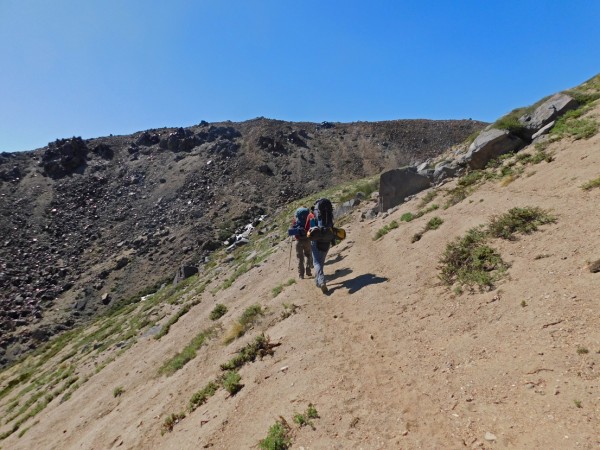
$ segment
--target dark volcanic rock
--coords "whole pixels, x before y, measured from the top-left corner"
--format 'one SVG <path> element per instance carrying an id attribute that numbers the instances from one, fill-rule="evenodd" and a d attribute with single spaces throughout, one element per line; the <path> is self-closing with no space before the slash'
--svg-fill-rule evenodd
<path id="1" fill-rule="evenodd" d="M 71 173 L 85 165 L 88 149 L 86 145 L 80 137 L 74 137 L 70 139 L 59 139 L 54 142 L 49 144 L 47 150 L 42 154 L 41 161 L 41 166 L 43 167 L 44 173 L 52 178 L 60 178 Z"/>

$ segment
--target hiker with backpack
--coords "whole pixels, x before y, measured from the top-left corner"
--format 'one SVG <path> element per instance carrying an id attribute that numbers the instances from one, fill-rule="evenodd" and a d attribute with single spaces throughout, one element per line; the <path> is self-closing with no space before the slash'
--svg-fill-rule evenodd
<path id="1" fill-rule="evenodd" d="M 309 235 L 315 272 L 315 280 L 316 284 L 322 291 L 325 295 L 329 293 L 325 279 L 324 270 L 325 260 L 328 252 L 331 246 L 335 241 L 335 236 L 333 233 L 333 207 L 330 199 L 322 198 L 315 203 L 314 210 L 314 214 L 310 224 Z"/>
<path id="2" fill-rule="evenodd" d="M 296 254 L 298 261 L 298 272 L 299 278 L 303 279 L 305 274 L 310 277 L 312 275 L 311 270 L 313 263 L 310 240 L 307 236 L 311 221 L 314 217 L 313 213 L 306 207 L 301 207 L 296 210 L 289 234 L 295 236 L 296 246 Z"/>

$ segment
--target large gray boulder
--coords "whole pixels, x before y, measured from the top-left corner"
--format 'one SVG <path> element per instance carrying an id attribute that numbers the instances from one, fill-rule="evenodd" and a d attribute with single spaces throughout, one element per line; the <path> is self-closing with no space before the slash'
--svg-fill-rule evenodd
<path id="1" fill-rule="evenodd" d="M 471 145 L 464 159 L 471 169 L 484 169 L 488 162 L 499 157 L 500 155 L 516 151 L 523 147 L 525 144 L 520 138 L 510 133 L 506 130 L 501 130 L 492 128 L 480 134 Z"/>
<path id="2" fill-rule="evenodd" d="M 430 180 L 425 176 L 418 174 L 415 167 L 404 167 L 406 168 L 393 169 L 383 173 L 380 177 L 379 198 L 379 209 L 381 213 L 393 207 L 403 203 L 405 198 L 430 187 Z"/>
<path id="3" fill-rule="evenodd" d="M 554 95 L 544 102 L 533 111 L 533 113 L 524 115 L 519 118 L 519 122 L 525 126 L 525 135 L 530 138 L 537 132 L 550 123 L 570 110 L 576 109 L 579 105 L 578 102 L 567 94 L 560 93 Z"/>

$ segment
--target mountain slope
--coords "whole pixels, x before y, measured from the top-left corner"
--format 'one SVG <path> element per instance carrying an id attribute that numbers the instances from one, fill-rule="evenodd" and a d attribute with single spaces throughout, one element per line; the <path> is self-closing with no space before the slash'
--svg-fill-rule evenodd
<path id="1" fill-rule="evenodd" d="M 127 340 L 116 342 L 100 353 L 82 347 L 74 354 L 68 344 L 37 369 L 38 373 L 82 358 L 75 372 L 90 376 L 63 404 L 55 397 L 42 412 L 22 424 L 23 436 L 16 432 L 0 442 L 1 448 L 136 448 L 254 448 L 281 415 L 292 428 L 294 448 L 597 448 L 600 443 L 600 394 L 599 390 L 600 340 L 597 289 L 600 275 L 589 270 L 589 263 L 599 259 L 600 189 L 582 190 L 581 185 L 600 176 L 600 134 L 586 140 L 564 139 L 547 143 L 545 150 L 554 159 L 523 165 L 520 176 L 484 181 L 466 199 L 446 209 L 441 208 L 409 222 L 399 220 L 404 213 L 420 211 L 427 191 L 392 212 L 369 221 L 360 218 L 367 201 L 342 221 L 349 237 L 330 251 L 326 268 L 331 295 L 323 296 L 310 279 L 287 283 L 295 274 L 288 241 L 277 240 L 273 229 L 264 236 L 277 244 L 271 249 L 258 249 L 266 257 L 232 277 L 248 255 L 237 251 L 229 265 L 211 267 L 176 294 L 176 303 L 147 304 L 151 320 L 163 325 L 183 305 L 198 301 L 159 341 L 148 334 L 151 329 L 142 327 L 133 346 L 119 355 Z M 490 244 L 510 266 L 493 290 L 462 292 L 441 284 L 439 263 L 448 243 L 512 208 L 529 206 L 552 212 L 557 221 L 513 240 L 491 239 Z M 224 373 L 219 367 L 263 332 L 277 345 L 271 354 L 239 367 L 243 388 L 233 397 L 221 389 L 161 436 L 168 415 L 185 411 L 193 394 Z M 202 331 L 214 326 L 208 315 L 219 302 L 229 310 L 218 322 L 222 324 L 197 351 L 197 356 L 170 376 L 158 375 L 159 368 Z M 240 338 L 227 345 L 222 342 L 245 310 L 258 303 L 266 313 Z M 5 389 L 44 356 L 36 356 L 2 374 L 0 386 Z M 297 427 L 291 417 L 306 410 L 313 403 L 319 415 L 312 427 Z M 17 395 L 25 382 L 0 398 L 2 417 L 9 417 L 11 404 L 30 394 Z M 439 229 L 427 231 L 417 242 L 412 239 L 434 215 L 444 220 Z M 456 180 L 439 187 L 434 202 L 443 205 Z M 374 242 L 375 233 L 395 220 L 400 224 Z M 598 105 L 585 116 L 599 120 Z M 15 423 L 4 420 L 0 432 L 6 432 Z M 137 316 L 131 311 L 122 329 Z M 535 153 L 533 145 L 520 152 Z M 136 306 L 140 311 L 151 298 Z M 124 391 L 115 397 L 115 387 Z M 282 292 L 274 297 L 274 287 Z"/>
<path id="2" fill-rule="evenodd" d="M 60 139 L 37 151 L 0 155 L 0 277 L 0 367 L 59 332 L 85 322 L 144 289 L 170 281 L 180 265 L 202 266 L 206 257 L 250 223 L 257 224 L 261 215 L 272 215 L 290 201 L 346 181 L 374 175 L 385 169 L 426 160 L 450 148 L 486 124 L 474 121 L 403 120 L 374 123 L 293 123 L 257 118 L 243 123 L 203 123 L 187 128 L 150 130 L 127 136 L 113 136 L 84 140 L 78 138 Z"/>

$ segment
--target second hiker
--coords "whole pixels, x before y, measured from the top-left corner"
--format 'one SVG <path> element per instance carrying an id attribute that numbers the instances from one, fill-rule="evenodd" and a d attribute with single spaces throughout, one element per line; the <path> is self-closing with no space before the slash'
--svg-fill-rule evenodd
<path id="1" fill-rule="evenodd" d="M 298 261 L 298 274 L 301 279 L 303 279 L 305 274 L 310 277 L 312 275 L 311 270 L 313 266 L 313 259 L 311 253 L 311 243 L 307 236 L 311 221 L 315 217 L 307 207 L 301 207 L 296 210 L 292 225 L 292 229 L 297 231 L 294 232 L 296 243 L 296 254 Z"/>

